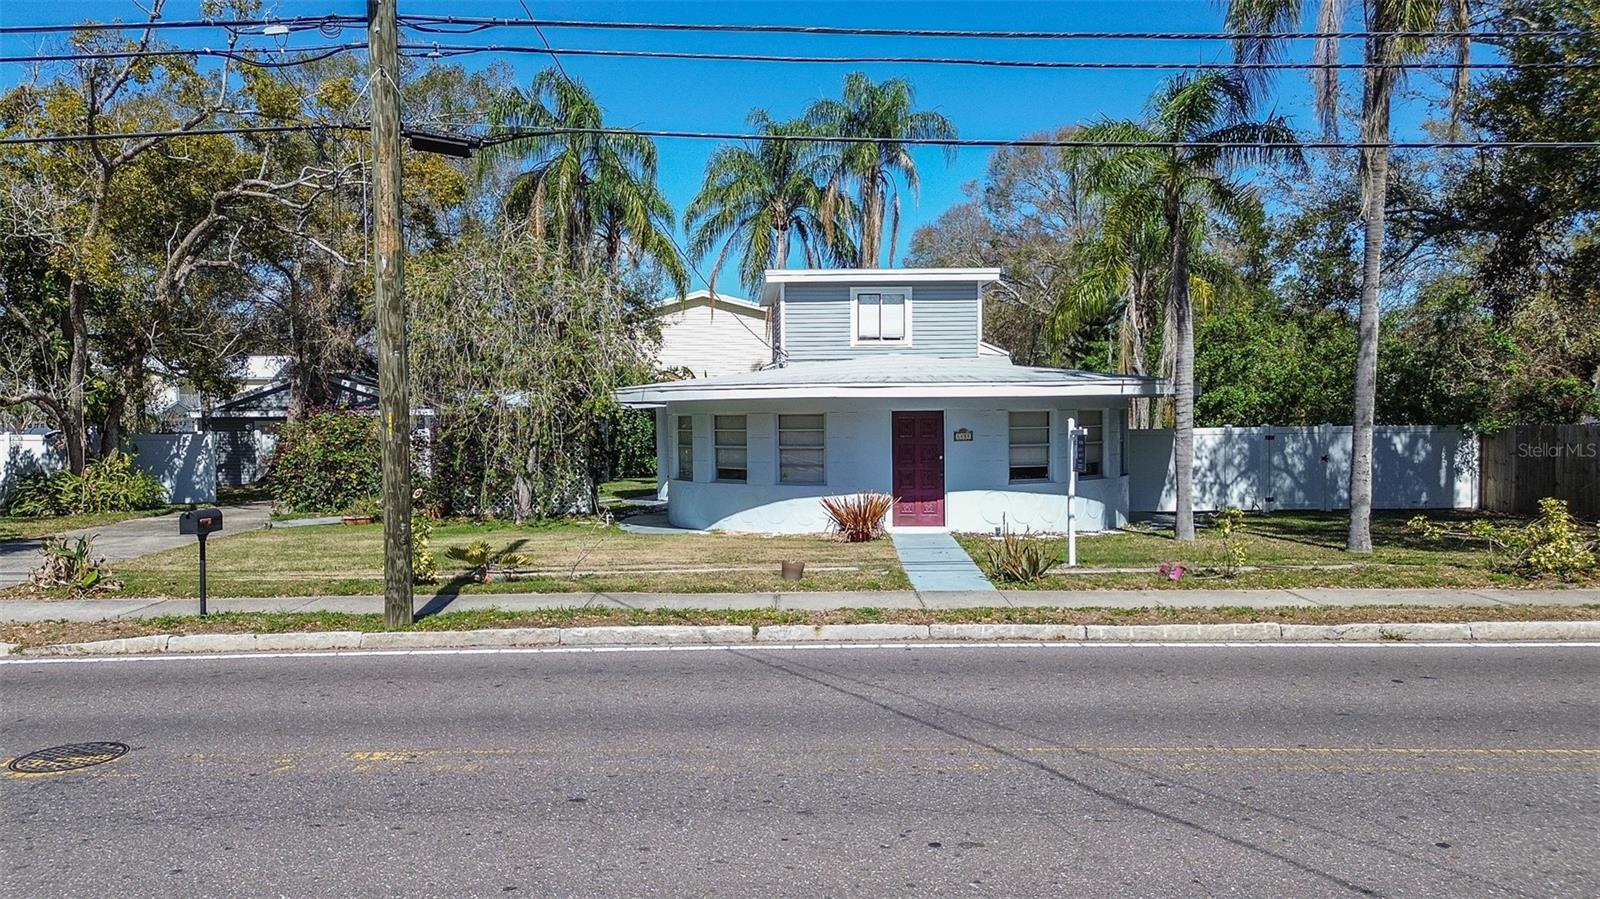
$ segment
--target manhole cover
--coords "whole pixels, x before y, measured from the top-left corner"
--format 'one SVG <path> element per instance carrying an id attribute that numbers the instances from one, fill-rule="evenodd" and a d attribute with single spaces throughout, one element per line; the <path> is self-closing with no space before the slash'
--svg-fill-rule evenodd
<path id="1" fill-rule="evenodd" d="M 130 747 L 120 742 L 96 741 L 58 746 L 36 751 L 14 759 L 6 766 L 13 772 L 29 774 L 57 773 L 84 768 L 112 761 L 127 753 Z"/>

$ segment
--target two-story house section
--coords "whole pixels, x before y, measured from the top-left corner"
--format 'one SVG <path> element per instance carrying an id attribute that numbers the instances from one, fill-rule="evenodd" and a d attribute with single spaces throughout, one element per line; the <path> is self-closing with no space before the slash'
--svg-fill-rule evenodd
<path id="1" fill-rule="evenodd" d="M 825 531 L 829 524 L 818 498 L 872 491 L 898 497 L 890 527 L 990 532 L 1007 522 L 1013 529 L 1065 530 L 1072 426 L 1084 428 L 1082 473 L 1078 479 L 1077 526 L 1086 529 L 1118 527 L 1127 520 L 1129 491 L 1120 448 L 1127 401 L 1169 392 L 1161 379 L 1014 365 L 1002 350 L 982 341 L 982 288 L 1000 278 L 999 269 L 940 269 L 768 270 L 758 303 L 770 310 L 774 364 L 759 371 L 621 389 L 616 396 L 626 406 L 657 409 L 657 462 L 672 524 L 686 528 L 788 533 Z"/>

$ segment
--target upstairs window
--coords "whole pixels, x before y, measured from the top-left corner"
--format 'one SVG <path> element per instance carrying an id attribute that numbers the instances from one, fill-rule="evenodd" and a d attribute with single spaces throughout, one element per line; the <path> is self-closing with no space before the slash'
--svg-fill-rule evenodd
<path id="1" fill-rule="evenodd" d="M 1011 482 L 1040 481 L 1049 479 L 1050 426 L 1050 413 L 1046 411 L 1014 411 L 1009 413 L 1009 478 Z"/>
<path id="2" fill-rule="evenodd" d="M 821 414 L 783 414 L 778 416 L 778 481 L 785 484 L 825 484 L 825 416 Z"/>
<path id="3" fill-rule="evenodd" d="M 747 420 L 745 415 L 714 415 L 714 450 L 717 481 L 745 482 L 747 478 Z"/>
<path id="4" fill-rule="evenodd" d="M 687 481 L 693 481 L 694 464 L 693 459 L 693 425 L 692 416 L 683 415 L 677 417 L 677 425 L 676 429 L 677 439 L 677 479 Z"/>
<path id="5" fill-rule="evenodd" d="M 855 329 L 855 342 L 867 344 L 894 343 L 909 343 L 910 325 L 910 306 L 909 293 L 906 289 L 853 290 Z"/>

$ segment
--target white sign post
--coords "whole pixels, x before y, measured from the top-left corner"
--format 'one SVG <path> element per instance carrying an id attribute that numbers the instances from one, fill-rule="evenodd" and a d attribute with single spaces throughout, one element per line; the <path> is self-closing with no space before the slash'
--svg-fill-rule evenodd
<path id="1" fill-rule="evenodd" d="M 1076 504 L 1078 475 L 1082 466 L 1082 448 L 1079 438 L 1080 430 L 1077 426 L 1075 417 L 1069 417 L 1067 424 L 1069 465 L 1068 470 L 1067 548 L 1067 567 L 1077 567 L 1076 515 Z"/>

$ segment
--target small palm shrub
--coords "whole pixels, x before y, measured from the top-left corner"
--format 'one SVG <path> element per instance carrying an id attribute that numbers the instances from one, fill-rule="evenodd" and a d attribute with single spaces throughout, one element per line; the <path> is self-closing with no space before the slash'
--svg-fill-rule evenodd
<path id="1" fill-rule="evenodd" d="M 11 498 L 7 511 L 12 516 L 37 518 L 96 512 L 120 512 L 159 508 L 167 504 L 166 488 L 150 473 L 133 467 L 132 455 L 120 452 L 115 457 L 89 463 L 81 475 L 64 470 L 51 473 L 34 473 L 23 478 Z"/>
<path id="2" fill-rule="evenodd" d="M 1052 569 L 1061 563 L 1048 549 L 1045 541 L 1011 531 L 1008 526 L 1003 525 L 1001 538 L 998 543 L 985 549 L 989 569 L 993 579 L 1008 583 L 1028 584 L 1038 581 Z"/>
<path id="3" fill-rule="evenodd" d="M 34 586 L 44 588 L 65 588 L 73 594 L 83 594 L 103 590 L 116 590 L 121 584 L 111 579 L 103 559 L 97 559 L 92 555 L 93 535 L 85 535 L 70 541 L 65 537 L 46 537 L 41 546 L 42 564 L 31 576 L 30 583 Z"/>
<path id="4" fill-rule="evenodd" d="M 824 497 L 819 501 L 831 520 L 831 526 L 849 542 L 867 542 L 882 536 L 885 532 L 885 522 L 896 501 L 893 496 L 881 493 L 863 493 L 854 495 L 835 497 Z"/>
<path id="5" fill-rule="evenodd" d="M 469 576 L 482 583 L 489 583 L 493 569 L 526 567 L 532 561 L 526 554 L 515 552 L 509 547 L 496 550 L 486 541 L 478 540 L 464 546 L 452 546 L 446 551 L 447 557 L 467 564 Z"/>

